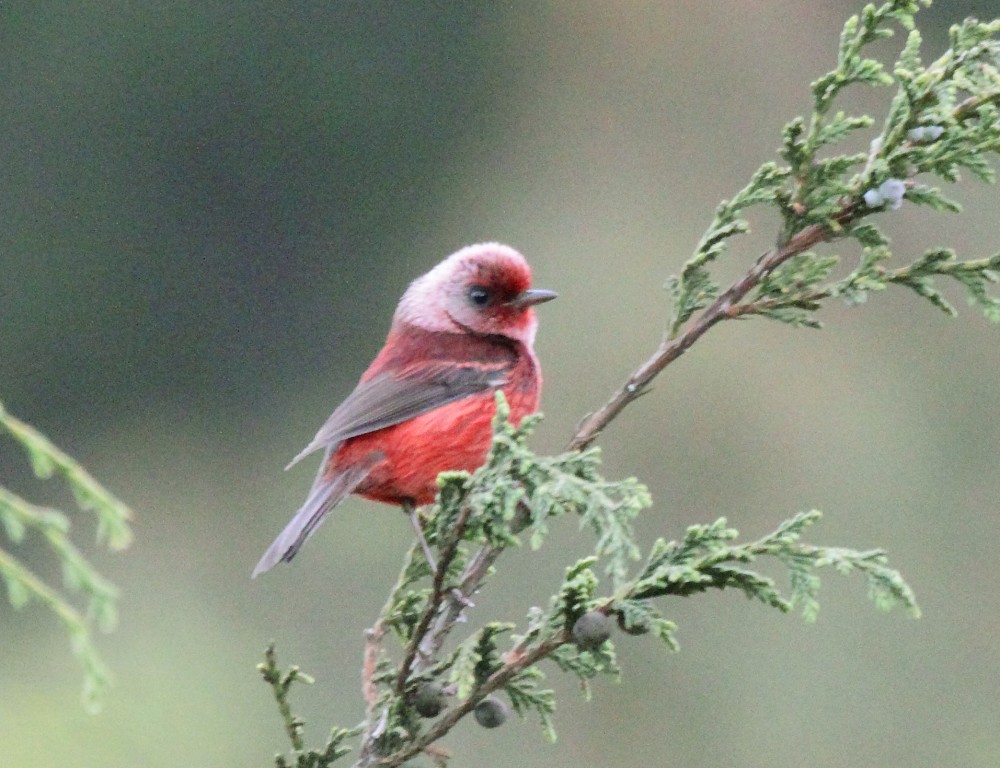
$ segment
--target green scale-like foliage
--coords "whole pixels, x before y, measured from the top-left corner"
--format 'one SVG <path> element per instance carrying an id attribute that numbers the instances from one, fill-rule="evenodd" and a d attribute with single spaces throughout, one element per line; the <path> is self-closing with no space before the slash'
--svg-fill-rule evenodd
<path id="1" fill-rule="evenodd" d="M 88 710 L 98 710 L 109 681 L 109 673 L 94 644 L 93 628 L 109 633 L 117 623 L 118 589 L 98 573 L 72 541 L 70 517 L 59 510 L 37 506 L 0 486 L 0 525 L 11 546 L 0 546 L 0 576 L 12 606 L 18 610 L 36 601 L 53 612 L 68 632 L 73 653 L 79 659 L 84 671 L 83 701 Z M 37 477 L 46 479 L 58 476 L 67 484 L 81 510 L 96 515 L 98 543 L 115 550 L 121 550 L 131 542 L 131 533 L 128 523 L 132 513 L 77 463 L 36 430 L 12 416 L 0 404 L 0 429 L 23 447 Z M 61 566 L 63 588 L 47 583 L 16 555 L 16 547 L 30 535 L 40 536 Z M 83 607 L 76 605 L 76 596 L 82 596 Z"/>

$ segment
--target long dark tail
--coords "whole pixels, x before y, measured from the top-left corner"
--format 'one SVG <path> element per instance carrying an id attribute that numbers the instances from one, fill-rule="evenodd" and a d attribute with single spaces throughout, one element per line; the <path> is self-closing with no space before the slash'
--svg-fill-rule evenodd
<path id="1" fill-rule="evenodd" d="M 323 477 L 326 471 L 328 455 L 322 463 L 309 495 L 305 502 L 264 554 L 252 572 L 251 579 L 271 569 L 279 562 L 288 562 L 294 557 L 304 543 L 315 531 L 329 512 L 356 488 L 368 474 L 371 468 L 370 464 L 352 467 L 327 479 Z"/>

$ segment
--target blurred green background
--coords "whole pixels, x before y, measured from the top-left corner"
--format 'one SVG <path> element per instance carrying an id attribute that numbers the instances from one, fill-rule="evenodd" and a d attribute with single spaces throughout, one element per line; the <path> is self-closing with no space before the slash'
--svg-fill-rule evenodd
<path id="1" fill-rule="evenodd" d="M 16 614 L 0 599 L 0 764 L 40 766 L 265 766 L 285 743 L 271 697 L 253 669 L 267 640 L 319 680 L 296 697 L 312 744 L 332 725 L 358 722 L 361 634 L 380 606 L 410 539 L 408 524 L 392 510 L 356 499 L 344 505 L 294 563 L 251 583 L 249 569 L 303 498 L 313 467 L 281 471 L 351 387 L 383 340 L 391 312 L 408 281 L 463 244 L 493 238 L 518 246 L 532 261 L 538 285 L 559 290 L 561 299 L 540 309 L 546 417 L 534 446 L 552 452 L 657 343 L 665 323 L 664 277 L 680 268 L 721 198 L 731 195 L 776 148 L 782 123 L 809 108 L 808 82 L 831 67 L 841 24 L 858 3 L 798 0 L 641 3 L 92 2 L 69 4 L 41 1 L 0 7 L 0 397 L 11 412 L 39 426 L 136 510 L 135 544 L 123 554 L 93 557 L 122 590 L 120 628 L 98 642 L 118 679 L 100 716 L 86 716 L 79 703 L 80 676 L 56 620 L 37 606 Z M 888 766 L 996 766 L 1000 761 L 1000 613 L 995 594 L 1000 331 L 968 309 L 952 321 L 909 295 L 893 291 L 860 308 L 832 306 L 821 313 L 829 329 L 814 333 L 756 321 L 718 327 L 602 437 L 608 476 L 636 474 L 650 484 L 657 504 L 639 526 L 647 541 L 723 515 L 750 537 L 803 508 L 827 512 L 813 539 L 859 547 L 885 546 L 916 590 L 925 618 L 878 614 L 860 582 L 826 576 L 819 622 L 809 626 L 726 593 L 664 605 L 680 626 L 681 655 L 667 656 L 651 639 L 621 640 L 622 684 L 598 681 L 591 704 L 557 675 L 559 745 L 549 746 L 531 720 L 491 732 L 466 724 L 447 739 L 457 765 Z M 968 213 L 947 218 L 906 207 L 883 220 L 901 255 L 944 243 L 973 258 L 997 250 L 997 190 L 965 183 L 957 192 Z M 591 544 L 568 522 L 540 556 L 518 551 L 479 604 L 479 615 L 514 620 L 553 591 L 565 566 Z M 1000 3 L 946 1 L 920 16 L 928 55 L 943 50 L 948 24 L 968 14 L 998 15 Z M 0 444 L 0 481 L 37 500 L 68 502 L 32 479 L 18 450 Z M 770 242 L 777 224 L 762 217 L 723 269 L 733 275 Z M 881 110 L 887 93 L 854 93 L 856 109 Z M 42 547 L 18 550 L 47 575 L 55 570 Z M 78 515 L 76 537 L 90 553 L 92 521 Z"/>

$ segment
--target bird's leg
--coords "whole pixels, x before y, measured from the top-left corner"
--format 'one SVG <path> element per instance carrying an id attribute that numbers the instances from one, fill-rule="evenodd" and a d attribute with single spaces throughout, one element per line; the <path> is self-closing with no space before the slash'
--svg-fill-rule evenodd
<path id="1" fill-rule="evenodd" d="M 429 566 L 433 574 L 437 575 L 437 568 L 436 561 L 426 540 L 423 533 L 423 529 L 418 515 L 416 506 L 410 500 L 404 500 L 402 504 L 403 511 L 406 513 L 410 520 Z"/>
<path id="2" fill-rule="evenodd" d="M 433 575 L 437 577 L 437 563 L 423 534 L 423 529 L 415 506 L 411 501 L 407 500 L 402 503 L 403 510 L 409 518 Z M 474 607 L 474 603 L 461 593 L 458 588 L 453 588 L 448 591 L 453 600 L 464 608 Z M 464 616 L 459 615 L 458 622 L 465 621 Z"/>

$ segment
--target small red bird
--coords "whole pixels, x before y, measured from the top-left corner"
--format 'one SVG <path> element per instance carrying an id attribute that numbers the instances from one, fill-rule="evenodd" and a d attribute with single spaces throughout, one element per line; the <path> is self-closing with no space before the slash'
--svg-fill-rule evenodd
<path id="1" fill-rule="evenodd" d="M 253 576 L 263 573 L 280 561 L 290 561 L 331 510 L 351 493 L 409 509 L 434 501 L 438 473 L 448 470 L 474 470 L 483 464 L 491 443 L 496 389 L 503 389 L 515 423 L 538 408 L 542 378 L 533 347 L 537 326 L 533 305 L 556 298 L 555 292 L 531 288 L 531 271 L 523 256 L 511 248 L 494 242 L 463 247 L 410 285 L 399 302 L 384 346 L 354 389 L 289 467 L 322 448 L 324 459 L 306 501 L 256 565 Z"/>

